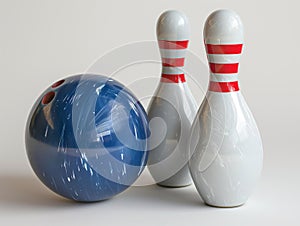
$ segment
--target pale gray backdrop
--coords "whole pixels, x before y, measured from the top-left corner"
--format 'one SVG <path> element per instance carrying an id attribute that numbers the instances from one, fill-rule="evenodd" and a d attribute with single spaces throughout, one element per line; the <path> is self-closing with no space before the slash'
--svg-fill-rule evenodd
<path id="1" fill-rule="evenodd" d="M 299 120 L 300 112 L 299 42 L 300 38 L 299 24 L 300 20 L 299 3 L 295 0 L 275 1 L 205 0 L 194 1 L 188 0 L 165 0 L 137 1 L 55 0 L 50 1 L 30 0 L 0 0 L 0 72 L 1 76 L 0 159 L 0 225 L 61 225 L 65 223 L 69 225 L 183 225 L 298 225 L 300 178 Z M 254 193 L 246 205 L 236 209 L 218 209 L 204 206 L 194 187 L 179 189 L 165 189 L 154 186 L 136 186 L 109 201 L 92 204 L 78 204 L 66 201 L 52 193 L 40 183 L 33 173 L 27 160 L 24 144 L 24 128 L 28 113 L 34 101 L 45 88 L 61 77 L 86 71 L 99 57 L 119 46 L 136 41 L 155 40 L 155 23 L 161 12 L 167 9 L 177 9 L 186 13 L 190 20 L 192 28 L 190 48 L 200 59 L 205 60 L 202 33 L 203 25 L 207 16 L 214 10 L 220 8 L 230 8 L 239 13 L 245 26 L 245 48 L 240 67 L 240 78 L 242 91 L 256 119 L 262 135 L 264 146 L 264 167 L 262 176 Z M 159 76 L 160 66 L 156 64 L 133 67 L 117 76 L 119 80 L 127 85 L 141 76 Z M 203 92 L 198 90 L 197 86 L 191 85 L 193 93 L 200 104 Z M 207 73 L 194 76 L 206 89 Z M 149 175 L 144 174 L 139 184 L 149 183 Z M 149 89 L 154 91 L 156 83 L 149 83 Z M 136 91 L 138 96 L 143 94 Z"/>

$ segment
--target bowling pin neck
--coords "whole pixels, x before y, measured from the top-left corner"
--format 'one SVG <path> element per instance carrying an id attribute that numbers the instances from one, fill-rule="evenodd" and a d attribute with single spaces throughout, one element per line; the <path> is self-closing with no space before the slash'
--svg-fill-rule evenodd
<path id="1" fill-rule="evenodd" d="M 181 83 L 185 82 L 184 65 L 186 51 L 188 44 L 188 40 L 174 41 L 162 40 L 158 40 L 161 56 L 162 63 L 162 67 L 161 82 L 172 83 Z"/>
<path id="2" fill-rule="evenodd" d="M 181 12 L 174 10 L 170 10 L 163 13 L 159 18 L 157 22 L 156 33 L 162 60 L 162 75 L 161 82 L 174 83 L 180 83 L 185 82 L 185 77 L 183 68 L 184 64 L 185 56 L 188 45 L 190 34 L 190 27 L 189 22 L 186 16 Z"/>
<path id="3" fill-rule="evenodd" d="M 205 44 L 209 66 L 210 72 L 210 81 L 209 90 L 216 92 L 228 92 L 239 91 L 238 76 L 239 62 L 242 50 L 242 43 L 236 44 Z"/>
<path id="4" fill-rule="evenodd" d="M 204 32 L 204 39 L 206 50 L 210 71 L 210 81 L 209 90 L 216 92 L 233 92 L 239 90 L 238 81 L 238 76 L 239 62 L 243 45 L 243 25 L 238 15 L 234 11 L 228 10 L 217 10 L 210 15 L 205 23 Z"/>

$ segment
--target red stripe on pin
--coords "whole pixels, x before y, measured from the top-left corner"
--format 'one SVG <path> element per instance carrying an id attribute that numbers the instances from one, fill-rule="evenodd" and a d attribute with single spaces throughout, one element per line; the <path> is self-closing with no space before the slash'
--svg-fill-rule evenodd
<path id="1" fill-rule="evenodd" d="M 209 63 L 210 69 L 212 73 L 219 73 L 226 74 L 237 73 L 238 71 L 238 67 L 239 63 L 227 64 L 221 64 L 213 63 Z"/>
<path id="2" fill-rule="evenodd" d="M 230 82 L 218 82 L 210 81 L 209 86 L 209 91 L 218 92 L 230 92 L 239 91 L 238 81 Z"/>
<path id="3" fill-rule="evenodd" d="M 161 49 L 183 49 L 187 48 L 189 40 L 177 41 L 160 40 L 158 42 L 160 50 Z"/>
<path id="4" fill-rule="evenodd" d="M 183 74 L 162 74 L 161 77 L 161 82 L 168 83 L 181 83 L 186 82 L 185 77 L 185 75 Z"/>
<path id="5" fill-rule="evenodd" d="M 162 64 L 163 66 L 172 67 L 180 67 L 184 66 L 184 59 L 186 58 L 162 58 Z"/>
<path id="6" fill-rule="evenodd" d="M 209 54 L 240 54 L 242 52 L 242 48 L 243 44 L 236 44 L 220 45 L 206 44 L 206 52 Z"/>

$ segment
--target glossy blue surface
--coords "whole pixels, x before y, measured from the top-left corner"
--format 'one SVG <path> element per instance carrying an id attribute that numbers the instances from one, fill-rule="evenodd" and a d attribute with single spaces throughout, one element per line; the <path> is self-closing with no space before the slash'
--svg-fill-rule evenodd
<path id="1" fill-rule="evenodd" d="M 65 79 L 51 86 L 38 98 L 31 111 L 26 126 L 26 146 L 28 158 L 35 173 L 45 185 L 55 192 L 67 198 L 89 202 L 107 199 L 125 190 L 138 178 L 147 162 L 147 138 L 149 134 L 147 117 L 144 109 L 131 92 L 118 82 L 103 76 L 95 75 L 77 75 Z"/>

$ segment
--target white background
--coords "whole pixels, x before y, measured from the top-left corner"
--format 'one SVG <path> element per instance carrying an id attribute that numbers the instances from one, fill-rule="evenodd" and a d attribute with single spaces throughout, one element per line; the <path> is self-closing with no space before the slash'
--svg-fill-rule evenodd
<path id="1" fill-rule="evenodd" d="M 299 27 L 300 17 L 298 1 L 264 1 L 260 0 L 242 1 L 187 0 L 115 1 L 96 1 L 54 0 L 50 1 L 30 0 L 0 0 L 0 73 L 1 77 L 0 158 L 0 225 L 61 225 L 65 223 L 69 225 L 198 225 L 298 225 L 300 184 L 299 147 L 300 102 L 299 47 L 300 34 Z M 136 186 L 110 200 L 91 204 L 80 204 L 68 201 L 55 195 L 40 183 L 29 166 L 24 145 L 24 129 L 28 113 L 35 100 L 42 91 L 59 78 L 86 71 L 89 66 L 102 55 L 119 46 L 136 41 L 155 40 L 155 23 L 161 12 L 167 9 L 177 9 L 186 13 L 190 20 L 192 28 L 190 48 L 201 59 L 205 59 L 202 35 L 203 25 L 207 16 L 213 11 L 220 8 L 229 8 L 235 10 L 241 16 L 245 29 L 245 47 L 240 68 L 240 79 L 243 94 L 256 119 L 262 135 L 264 146 L 264 169 L 257 187 L 247 204 L 239 208 L 227 209 L 219 209 L 205 206 L 193 186 L 181 189 L 166 189 L 155 186 Z M 137 67 L 129 71 L 132 79 L 137 79 L 141 76 L 160 76 L 160 66 L 156 65 L 149 68 Z M 202 74 L 195 77 L 205 88 L 208 74 Z M 192 90 L 199 104 L 203 93 L 192 86 Z M 126 84 L 131 83 L 124 74 L 117 79 Z M 149 178 L 145 173 L 140 180 L 148 182 Z M 156 84 L 151 84 L 150 88 L 154 91 Z"/>

